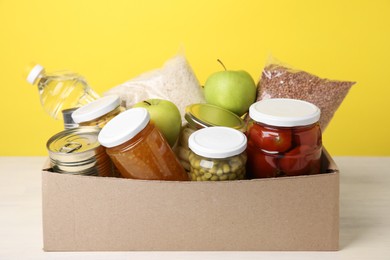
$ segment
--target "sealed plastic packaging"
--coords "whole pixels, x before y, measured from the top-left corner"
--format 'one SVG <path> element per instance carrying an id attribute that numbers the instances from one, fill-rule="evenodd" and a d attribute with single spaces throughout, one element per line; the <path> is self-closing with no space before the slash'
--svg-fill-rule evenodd
<path id="1" fill-rule="evenodd" d="M 326 129 L 334 114 L 348 93 L 350 89 L 355 83 L 351 81 L 343 81 L 326 79 L 292 67 L 282 63 L 271 57 L 264 68 L 258 85 L 257 101 L 272 98 L 287 98 L 304 100 L 314 104 L 321 109 L 321 117 L 319 121 L 322 132 Z"/>
<path id="2" fill-rule="evenodd" d="M 187 105 L 205 102 L 203 91 L 195 74 L 191 66 L 183 54 L 178 54 L 165 62 L 162 67 L 148 71 L 113 88 L 104 93 L 104 95 L 108 95 L 115 94 L 120 96 L 123 103 L 122 106 L 126 108 L 131 108 L 135 104 L 144 100 L 156 98 L 168 100 L 174 103 L 178 108 L 182 117 L 182 122 L 184 122 L 185 109 Z"/>
<path id="3" fill-rule="evenodd" d="M 188 176 L 183 167 L 179 162 L 171 148 L 160 132 L 150 121 L 150 117 L 148 111 L 143 108 L 132 108 L 120 114 L 115 117 L 104 126 L 100 132 L 98 139 L 101 144 L 106 147 L 106 151 L 117 169 L 123 177 L 135 179 L 154 180 L 162 180 L 183 181 L 188 180 Z"/>
<path id="4" fill-rule="evenodd" d="M 192 134 L 189 139 L 189 146 L 191 150 L 189 154 L 190 166 L 190 176 L 192 181 L 214 181 L 237 180 L 245 178 L 246 168 L 245 166 L 247 158 L 245 150 L 247 145 L 247 140 L 245 135 L 241 132 L 232 128 L 224 127 L 209 127 L 197 131 Z"/>
<path id="5" fill-rule="evenodd" d="M 94 101 L 79 108 L 72 113 L 72 117 L 75 123 L 77 123 L 81 126 L 95 126 L 101 128 L 103 128 L 105 124 L 117 115 L 125 110 L 124 108 L 120 106 L 121 101 L 119 96 L 115 95 L 109 95 L 111 96 L 106 96 L 98 99 Z"/>
<path id="6" fill-rule="evenodd" d="M 248 160 L 247 166 L 248 172 L 250 178 L 259 178 L 318 174 L 321 170 L 322 139 L 321 130 L 318 121 L 320 117 L 320 109 L 316 106 L 306 101 L 290 99 L 266 99 L 268 100 L 259 101 L 251 105 L 249 112 L 250 120 L 247 130 L 248 144 L 247 148 Z"/>

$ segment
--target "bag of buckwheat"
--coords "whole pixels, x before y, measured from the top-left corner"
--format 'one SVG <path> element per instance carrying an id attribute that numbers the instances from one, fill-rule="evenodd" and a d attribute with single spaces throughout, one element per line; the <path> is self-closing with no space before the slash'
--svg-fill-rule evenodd
<path id="1" fill-rule="evenodd" d="M 304 71 L 292 68 L 289 66 L 277 61 L 272 57 L 264 68 L 258 84 L 257 101 L 270 98 L 290 98 L 304 100 L 313 103 L 321 109 L 321 117 L 319 121 L 322 131 L 326 129 L 335 112 L 338 108 L 355 82 L 347 81 L 332 80 L 320 77 Z"/>

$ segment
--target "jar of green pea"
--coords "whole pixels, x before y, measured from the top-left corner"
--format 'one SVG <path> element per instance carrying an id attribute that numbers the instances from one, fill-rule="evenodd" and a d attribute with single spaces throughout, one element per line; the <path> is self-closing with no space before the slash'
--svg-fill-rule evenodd
<path id="1" fill-rule="evenodd" d="M 246 170 L 245 169 L 247 157 L 245 152 L 247 144 L 246 136 L 241 132 L 235 129 L 227 127 L 209 127 L 198 130 L 189 136 L 189 145 L 190 151 L 189 155 L 190 167 L 190 179 L 193 181 L 220 181 L 245 179 Z"/>

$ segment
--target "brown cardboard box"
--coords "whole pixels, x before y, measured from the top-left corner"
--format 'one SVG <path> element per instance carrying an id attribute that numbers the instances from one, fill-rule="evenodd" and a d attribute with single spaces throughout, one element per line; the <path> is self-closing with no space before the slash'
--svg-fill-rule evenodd
<path id="1" fill-rule="evenodd" d="M 116 251 L 139 250 L 306 250 L 338 250 L 339 234 L 339 172 L 331 157 L 324 151 L 323 158 L 324 174 L 306 176 L 222 182 L 182 182 L 134 180 L 104 177 L 74 176 L 42 171 L 43 207 L 43 234 L 45 251 Z"/>

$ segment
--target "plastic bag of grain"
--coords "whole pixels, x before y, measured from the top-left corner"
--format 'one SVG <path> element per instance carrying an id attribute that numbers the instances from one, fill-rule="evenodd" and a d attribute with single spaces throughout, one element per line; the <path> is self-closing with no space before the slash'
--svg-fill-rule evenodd
<path id="1" fill-rule="evenodd" d="M 258 85 L 257 101 L 270 98 L 291 98 L 303 100 L 310 102 L 318 106 L 321 110 L 320 126 L 323 132 L 326 129 L 334 114 L 346 96 L 351 87 L 355 84 L 355 82 L 349 81 L 329 80 L 331 79 L 322 78 L 307 72 L 293 68 L 276 60 L 275 58 L 271 57 L 264 68 L 260 79 Z"/>
<path id="2" fill-rule="evenodd" d="M 186 106 L 195 103 L 205 103 L 203 91 L 190 65 L 184 55 L 178 54 L 165 62 L 161 68 L 152 70 L 144 73 L 107 91 L 104 95 L 108 95 L 115 94 L 120 96 L 122 101 L 122 105 L 127 108 L 131 108 L 135 104 L 141 101 L 152 98 L 157 98 L 169 100 L 176 104 L 181 114 L 183 123 L 185 120 L 184 118 Z"/>

